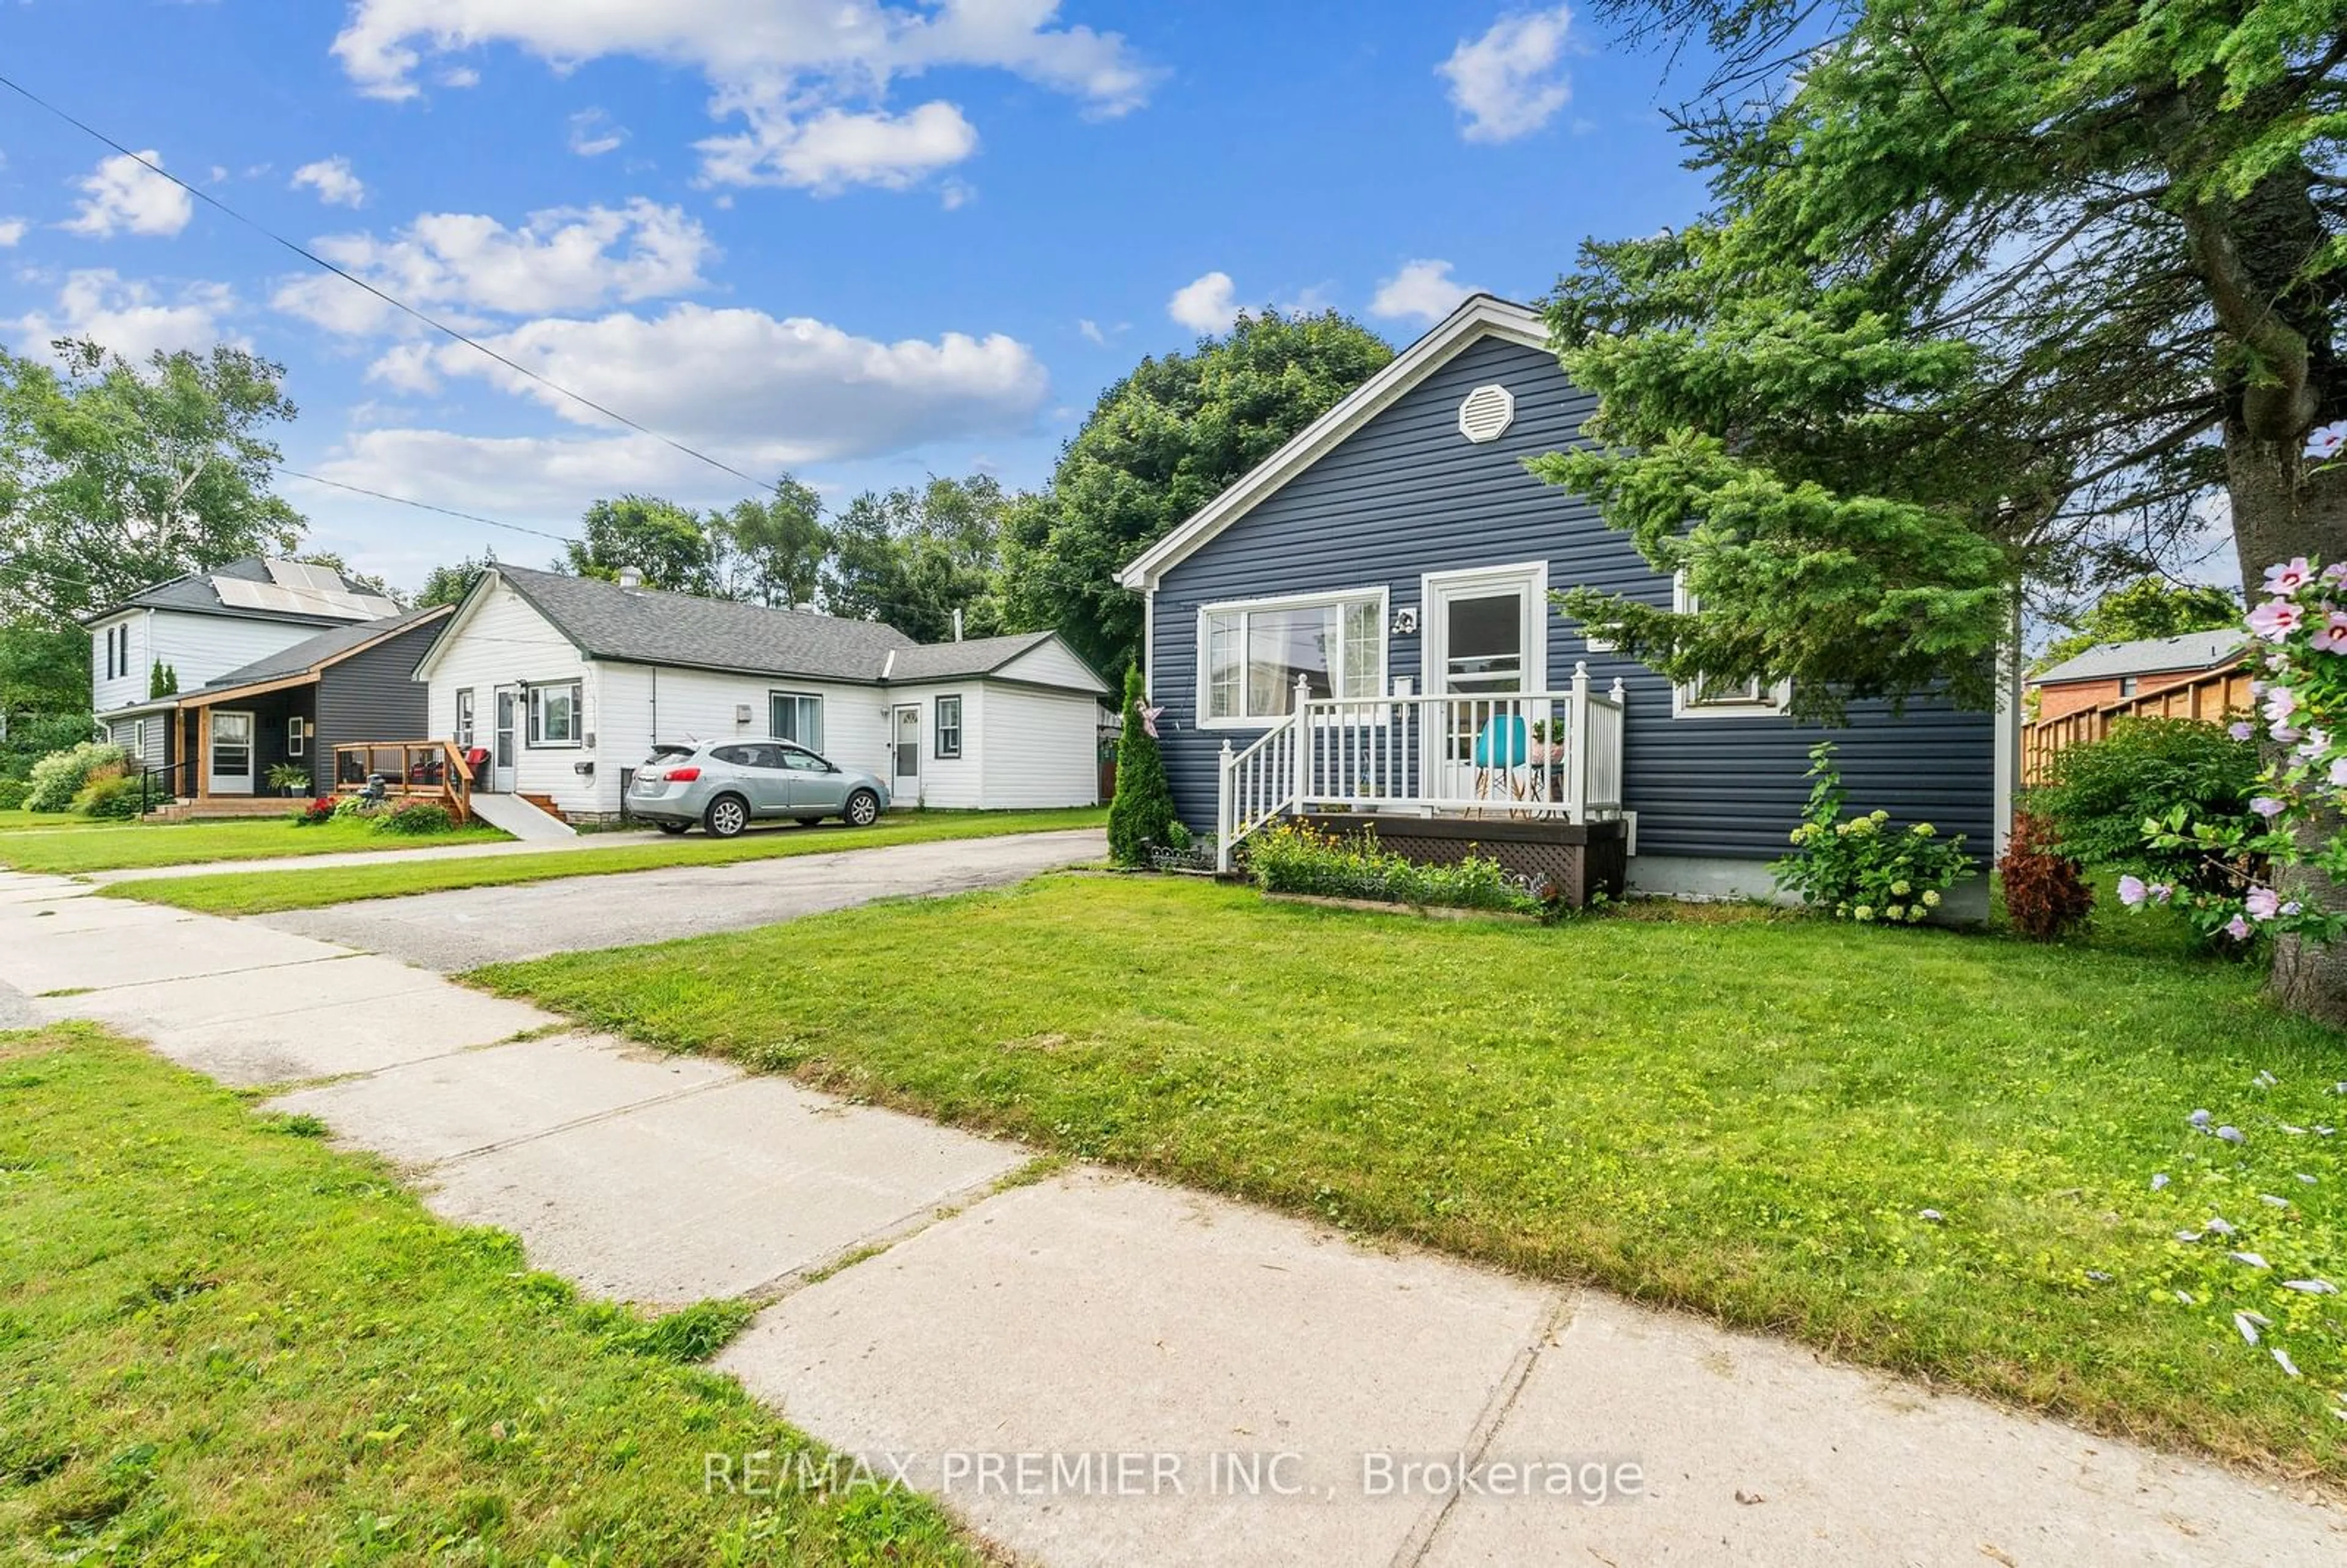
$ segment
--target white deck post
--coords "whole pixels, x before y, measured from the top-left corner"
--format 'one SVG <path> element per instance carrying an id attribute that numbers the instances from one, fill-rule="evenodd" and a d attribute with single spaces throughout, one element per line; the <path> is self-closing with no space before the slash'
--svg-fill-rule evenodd
<path id="1" fill-rule="evenodd" d="M 1234 753 L 1230 740 L 1226 737 L 1222 745 L 1219 758 L 1216 832 L 1217 874 L 1229 874 L 1233 864 L 1233 835 L 1235 819 L 1233 770 Z"/>
<path id="2" fill-rule="evenodd" d="M 1310 734 L 1307 704 L 1310 702 L 1308 678 L 1300 672 L 1296 684 L 1294 711 L 1291 717 L 1294 728 L 1295 763 L 1294 810 L 1298 815 L 1304 812 L 1311 781 L 1311 764 Z"/>
<path id="3" fill-rule="evenodd" d="M 1569 696 L 1568 764 L 1566 768 L 1567 821 L 1577 825 L 1585 822 L 1590 762 L 1589 675 L 1585 661 L 1576 661 Z"/>

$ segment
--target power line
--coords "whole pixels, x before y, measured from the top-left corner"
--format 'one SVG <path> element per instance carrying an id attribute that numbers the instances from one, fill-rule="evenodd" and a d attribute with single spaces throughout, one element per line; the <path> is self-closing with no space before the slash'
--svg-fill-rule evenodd
<path id="1" fill-rule="evenodd" d="M 418 308 L 408 303 L 263 225 L 46 99 L 4 74 L 0 76 L 0 86 L 149 170 L 217 210 L 313 265 L 350 283 L 393 308 L 520 375 L 624 426 L 762 490 L 779 489 L 779 485 L 753 477 L 724 461 L 644 425 L 521 364 Z"/>
<path id="2" fill-rule="evenodd" d="M 456 509 L 392 494 L 285 467 L 281 465 L 278 471 L 285 477 L 350 492 L 380 500 L 417 508 L 486 526 L 534 536 L 567 545 L 579 542 L 567 536 L 487 518 Z"/>

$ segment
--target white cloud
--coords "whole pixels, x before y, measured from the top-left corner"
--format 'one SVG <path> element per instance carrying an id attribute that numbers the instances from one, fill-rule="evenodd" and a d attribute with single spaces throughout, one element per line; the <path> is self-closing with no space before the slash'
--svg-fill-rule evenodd
<path id="1" fill-rule="evenodd" d="M 606 111 L 599 108 L 591 108 L 571 115 L 569 121 L 569 148 L 574 153 L 582 157 L 593 158 L 615 150 L 628 139 L 629 133 L 625 128 L 619 126 Z"/>
<path id="2" fill-rule="evenodd" d="M 1108 346 L 1108 337 L 1098 323 L 1092 319 L 1086 318 L 1078 321 L 1078 330 L 1086 340 L 1097 346 Z"/>
<path id="3" fill-rule="evenodd" d="M 1461 42 L 1437 71 L 1450 82 L 1450 99 L 1467 119 L 1461 133 L 1467 140 L 1501 142 L 1541 129 L 1570 99 L 1570 84 L 1563 69 L 1571 15 L 1568 7 L 1560 5 L 1551 9 L 1502 15 L 1481 37 Z"/>
<path id="4" fill-rule="evenodd" d="M 13 248 L 19 244 L 29 230 L 30 225 L 27 220 L 21 219 L 0 220 L 0 249 Z"/>
<path id="5" fill-rule="evenodd" d="M 1240 311 L 1235 302 L 1235 282 L 1227 272 L 1214 270 L 1176 291 L 1168 302 L 1168 313 L 1174 322 L 1201 333 L 1217 333 L 1229 330 Z"/>
<path id="6" fill-rule="evenodd" d="M 24 353 L 43 352 L 54 339 L 87 338 L 138 364 L 158 351 L 206 350 L 228 338 L 220 319 L 235 308 L 236 298 L 228 285 L 208 282 L 190 283 L 168 301 L 147 282 L 123 279 L 111 269 L 91 269 L 68 272 L 52 311 L 35 311 L 6 323 Z"/>
<path id="7" fill-rule="evenodd" d="M 333 455 L 315 463 L 313 470 L 326 479 L 490 517 L 572 522 L 595 497 L 628 491 L 660 493 L 697 504 L 738 498 L 742 483 L 651 437 L 552 436 L 491 437 L 403 425 L 354 430 Z M 290 490 L 312 489 L 314 504 L 329 514 L 365 504 L 330 487 L 307 487 L 289 478 Z M 501 534 L 496 547 L 507 559 L 528 560 L 540 545 Z M 401 528 L 432 528 L 432 520 L 401 507 Z"/>
<path id="8" fill-rule="evenodd" d="M 753 129 L 741 135 L 709 138 L 700 143 L 706 178 L 720 184 L 794 186 L 828 196 L 859 184 L 901 190 L 973 155 L 979 143 L 976 130 L 956 105 L 936 100 L 899 116 L 827 108 L 802 119 L 781 115 L 753 118 Z"/>
<path id="9" fill-rule="evenodd" d="M 363 204 L 366 194 L 364 183 L 354 172 L 347 158 L 337 156 L 303 165 L 295 170 L 290 181 L 290 188 L 299 190 L 306 187 L 314 190 L 320 200 L 327 204 L 357 207 Z"/>
<path id="10" fill-rule="evenodd" d="M 1405 262 L 1395 275 L 1381 282 L 1371 302 L 1370 312 L 1378 317 L 1392 319 L 1414 318 L 1430 323 L 1449 314 L 1465 297 L 1481 291 L 1453 279 L 1451 261 L 1421 258 Z"/>
<path id="11" fill-rule="evenodd" d="M 91 174 L 77 182 L 85 197 L 77 205 L 76 217 L 62 226 L 68 231 L 94 238 L 107 238 L 120 231 L 141 235 L 167 236 L 178 234 L 192 218 L 193 201 L 190 193 L 141 164 L 163 167 L 161 156 L 151 149 L 137 155 L 118 154 L 104 159 Z"/>
<path id="12" fill-rule="evenodd" d="M 607 0 L 566 5 L 532 0 L 357 0 L 332 50 L 363 92 L 390 100 L 413 97 L 428 58 L 497 43 L 510 44 L 561 69 L 610 56 L 631 56 L 699 70 L 712 88 L 712 114 L 745 122 L 744 132 L 704 143 L 709 179 L 831 188 L 858 181 L 900 189 L 938 166 L 949 149 L 966 158 L 977 144 L 958 109 L 938 102 L 898 115 L 886 102 L 893 82 L 928 70 L 958 67 L 1000 70 L 1072 97 L 1094 116 L 1115 116 L 1140 106 L 1161 73 L 1142 62 L 1121 35 L 1058 21 L 1059 0 L 945 0 L 911 5 L 879 0 L 666 0 L 657 6 Z M 858 144 L 856 157 L 836 151 L 842 138 Z M 866 168 L 880 178 L 859 181 L 855 171 Z M 795 163 L 783 155 L 803 148 Z"/>
<path id="13" fill-rule="evenodd" d="M 620 312 L 594 320 L 543 319 L 484 340 L 497 352 L 549 380 L 670 435 L 766 468 L 884 455 L 938 441 L 1018 434 L 1028 430 L 1048 397 L 1048 375 L 1027 345 L 1002 334 L 978 338 L 959 333 L 887 343 L 806 318 L 777 319 L 756 310 L 682 304 L 651 319 Z M 582 405 L 459 344 L 419 342 L 399 345 L 378 359 L 369 375 L 403 392 L 429 393 L 446 377 L 475 376 L 540 404 L 567 421 L 602 427 L 606 423 Z"/>
<path id="14" fill-rule="evenodd" d="M 421 308 L 508 316 L 534 316 L 677 295 L 706 285 L 701 269 L 718 253 L 703 228 L 680 209 L 637 199 L 620 208 L 560 209 L 534 213 L 518 229 L 477 214 L 423 214 L 388 241 L 369 233 L 331 236 L 313 241 L 318 253 L 388 292 Z M 341 334 L 370 333 L 393 324 L 396 314 L 387 305 L 332 275 L 308 275 L 282 283 L 272 299 L 276 307 Z"/>

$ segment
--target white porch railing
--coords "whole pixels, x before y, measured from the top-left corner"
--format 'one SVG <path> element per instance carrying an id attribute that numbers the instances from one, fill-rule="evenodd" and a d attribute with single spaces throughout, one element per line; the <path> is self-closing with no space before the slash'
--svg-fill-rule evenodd
<path id="1" fill-rule="evenodd" d="M 1553 817 L 1578 824 L 1622 815 L 1624 686 L 1617 678 L 1604 696 L 1593 692 L 1585 664 L 1577 664 L 1571 687 L 1563 692 L 1383 697 L 1373 699 L 1313 698 L 1299 677 L 1294 711 L 1242 752 L 1225 742 L 1220 757 L 1217 819 L 1218 866 L 1228 871 L 1236 845 L 1282 815 L 1331 809 Z"/>

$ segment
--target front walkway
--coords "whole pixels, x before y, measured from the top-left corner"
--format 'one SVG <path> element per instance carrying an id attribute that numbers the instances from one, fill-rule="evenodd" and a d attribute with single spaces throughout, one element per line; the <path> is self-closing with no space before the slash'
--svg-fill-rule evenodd
<path id="1" fill-rule="evenodd" d="M 41 1016 L 100 1018 L 235 1084 L 334 1078 L 274 1100 L 407 1165 L 444 1215 L 515 1230 L 535 1261 L 605 1295 L 661 1304 L 744 1294 L 770 1304 L 718 1363 L 812 1433 L 938 1492 L 975 1528 L 1020 1555 L 1052 1563 L 2198 1563 L 2328 1561 L 2347 1551 L 2347 1515 L 2229 1472 L 1826 1362 L 1804 1349 L 1409 1251 L 1372 1251 L 1307 1223 L 1085 1167 L 1053 1171 L 1020 1149 L 732 1070 L 575 1032 L 526 1004 L 484 997 L 422 970 L 295 933 L 84 895 L 65 879 L 0 876 L 0 984 L 33 993 Z M 689 1484 L 742 1482 L 745 1456 L 645 1454 Z M 1480 1492 L 1450 1484 L 1463 1459 Z"/>

